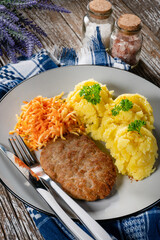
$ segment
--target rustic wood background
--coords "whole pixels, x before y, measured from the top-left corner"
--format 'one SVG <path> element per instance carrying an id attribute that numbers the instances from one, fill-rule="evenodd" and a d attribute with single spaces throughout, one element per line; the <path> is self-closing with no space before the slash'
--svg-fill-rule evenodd
<path id="1" fill-rule="evenodd" d="M 160 0 L 111 0 L 113 7 L 113 15 L 116 19 L 123 13 L 133 13 L 139 16 L 143 23 L 143 45 L 140 63 L 132 72 L 144 78 L 160 87 L 160 40 L 159 42 L 160 34 Z M 42 44 L 48 51 L 52 51 L 54 45 L 62 47 L 72 47 L 78 50 L 81 46 L 82 21 L 83 17 L 86 12 L 86 6 L 89 1 L 87 0 L 54 0 L 55 5 L 60 5 L 71 11 L 70 14 L 36 10 L 34 9 L 25 11 L 25 15 L 39 25 L 47 33 L 48 37 L 41 37 Z M 12 194 L 8 192 L 2 184 L 0 184 L 0 240 L 42 240 L 43 238 L 40 234 L 22 202 L 15 198 Z M 5 55 L 0 58 L 0 66 L 2 66 L 9 62 L 8 58 Z"/>

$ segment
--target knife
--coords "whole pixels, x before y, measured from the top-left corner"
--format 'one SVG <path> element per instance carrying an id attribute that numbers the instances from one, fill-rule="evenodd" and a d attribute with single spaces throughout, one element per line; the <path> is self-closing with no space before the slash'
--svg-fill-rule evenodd
<path id="1" fill-rule="evenodd" d="M 0 144 L 0 150 L 4 156 L 12 162 L 21 173 L 30 183 L 50 207 L 52 209 L 54 213 L 67 228 L 77 240 L 94 240 L 85 232 L 70 218 L 60 206 L 57 202 L 53 196 L 48 190 L 47 186 L 44 185 L 36 174 L 21 160 L 11 152 L 7 150 L 4 146 Z"/>

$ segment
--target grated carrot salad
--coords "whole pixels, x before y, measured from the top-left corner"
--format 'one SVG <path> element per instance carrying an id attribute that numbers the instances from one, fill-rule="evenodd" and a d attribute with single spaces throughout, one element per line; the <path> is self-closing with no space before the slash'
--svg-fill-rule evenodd
<path id="1" fill-rule="evenodd" d="M 54 97 L 55 98 L 50 98 L 39 96 L 35 97 L 34 99 L 29 102 L 23 102 L 25 103 L 21 108 L 21 112 L 20 116 L 17 116 L 18 121 L 13 131 L 10 132 L 10 134 L 16 133 L 22 136 L 27 145 L 33 150 L 37 150 L 42 148 L 42 147 L 46 146 L 47 142 L 51 140 L 55 141 L 59 137 L 64 138 L 64 133 L 72 133 L 79 134 L 83 132 L 84 128 L 72 108 L 68 106 L 68 105 L 64 99 L 61 99 L 63 92 L 62 94 Z"/>

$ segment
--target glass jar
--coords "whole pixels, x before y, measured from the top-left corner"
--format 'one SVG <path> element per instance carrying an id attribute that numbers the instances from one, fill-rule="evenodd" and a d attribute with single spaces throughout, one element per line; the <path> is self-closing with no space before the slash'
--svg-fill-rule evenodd
<path id="1" fill-rule="evenodd" d="M 140 54 L 142 45 L 142 38 L 141 29 L 142 27 L 140 18 L 135 15 L 131 14 L 123 14 L 118 20 L 115 24 L 115 26 L 114 30 L 111 35 L 110 41 L 109 52 L 111 56 L 115 58 L 115 57 L 119 58 L 125 62 L 126 63 L 130 64 L 132 68 L 136 66 L 138 63 L 140 58 Z"/>
<path id="2" fill-rule="evenodd" d="M 114 20 L 112 16 L 112 7 L 111 3 L 105 0 L 93 0 L 95 1 L 91 1 L 87 6 L 87 14 L 84 16 L 83 21 L 83 27 L 82 31 L 83 37 L 83 44 L 84 44 L 90 39 L 94 36 L 95 38 L 96 36 L 96 28 L 99 27 L 100 32 L 102 41 L 106 49 L 107 48 L 109 47 L 109 42 L 111 33 L 113 30 L 114 24 Z"/>

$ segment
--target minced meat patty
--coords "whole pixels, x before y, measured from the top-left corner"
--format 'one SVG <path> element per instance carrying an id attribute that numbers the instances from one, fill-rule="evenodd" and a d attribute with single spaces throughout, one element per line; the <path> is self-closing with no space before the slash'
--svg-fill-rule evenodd
<path id="1" fill-rule="evenodd" d="M 91 139 L 87 136 L 83 135 L 79 136 L 73 134 L 69 134 L 65 136 L 66 140 L 60 138 L 54 142 L 52 141 L 48 143 L 46 147 L 42 150 L 40 159 L 41 165 L 44 170 L 50 177 L 52 179 L 61 184 L 62 188 L 70 195 L 74 198 L 83 200 L 92 201 L 105 198 L 110 192 L 115 182 L 116 178 L 116 170 L 112 160 L 110 156 L 102 152 Z"/>

